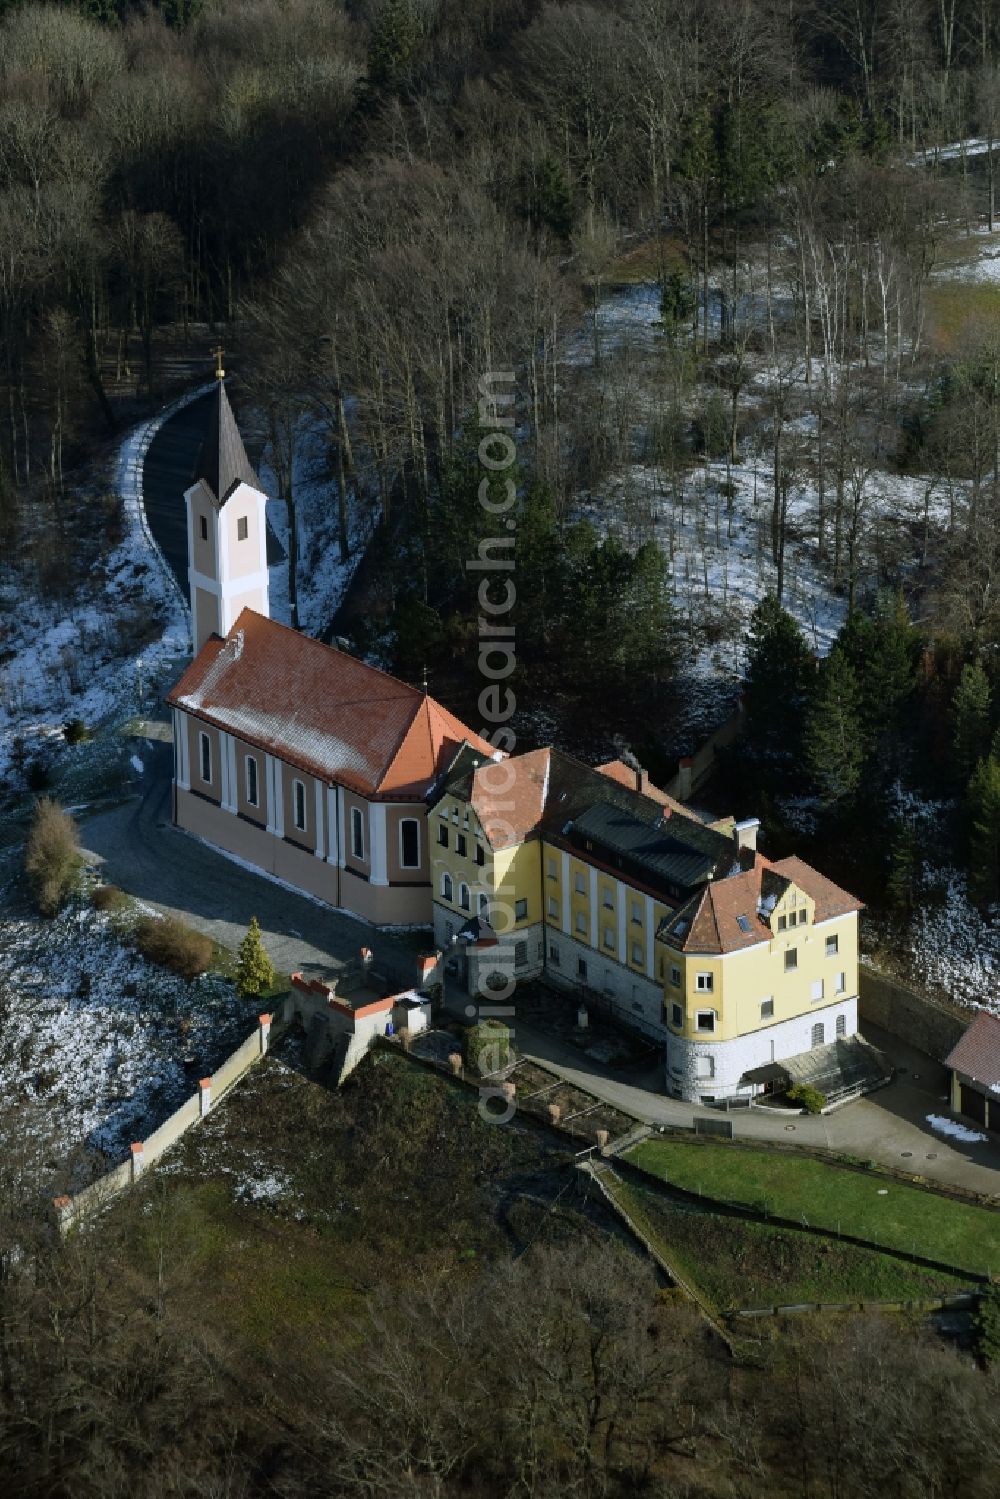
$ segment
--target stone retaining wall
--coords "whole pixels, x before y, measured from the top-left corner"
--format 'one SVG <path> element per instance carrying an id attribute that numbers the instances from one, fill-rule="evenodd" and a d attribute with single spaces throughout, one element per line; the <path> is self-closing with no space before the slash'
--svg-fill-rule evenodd
<path id="1" fill-rule="evenodd" d="M 972 1013 L 957 1005 L 947 1006 L 913 990 L 862 963 L 859 967 L 859 1019 L 876 1025 L 942 1062 L 958 1041 L 972 1018 Z"/>

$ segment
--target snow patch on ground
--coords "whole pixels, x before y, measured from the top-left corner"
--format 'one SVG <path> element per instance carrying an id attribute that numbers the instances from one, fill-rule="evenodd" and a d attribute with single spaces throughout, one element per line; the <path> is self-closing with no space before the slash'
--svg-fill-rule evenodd
<path id="1" fill-rule="evenodd" d="M 64 912 L 51 921 L 28 917 L 0 920 L 0 993 L 4 1015 L 0 1033 L 0 1092 L 5 1108 L 42 1108 L 62 1153 L 83 1146 L 103 1153 L 113 1162 L 126 1158 L 130 1142 L 145 1137 L 196 1090 L 198 1079 L 209 1074 L 246 1039 L 255 1022 L 255 1005 L 239 998 L 231 983 L 217 975 L 205 975 L 190 983 L 147 962 L 116 935 L 109 917 L 84 905 Z"/>
<path id="2" fill-rule="evenodd" d="M 317 636 L 327 629 L 342 600 L 377 523 L 378 510 L 351 497 L 348 531 L 350 551 L 346 560 L 340 560 L 338 498 L 336 482 L 330 472 L 326 431 L 313 418 L 307 417 L 300 423 L 296 440 L 292 479 L 299 537 L 297 580 L 299 624 L 303 631 Z M 270 614 L 284 623 L 291 622 L 287 563 L 283 562 L 270 569 Z M 287 507 L 281 500 L 270 498 L 267 507 L 267 520 L 288 555 L 289 535 Z M 261 482 L 272 497 L 278 493 L 277 481 L 266 449 L 259 468 Z"/>
<path id="3" fill-rule="evenodd" d="M 939 1133 L 962 1143 L 974 1143 L 985 1142 L 989 1139 L 986 1134 L 977 1131 L 944 1116 L 930 1114 L 926 1116 L 926 1121 L 935 1132 Z"/>

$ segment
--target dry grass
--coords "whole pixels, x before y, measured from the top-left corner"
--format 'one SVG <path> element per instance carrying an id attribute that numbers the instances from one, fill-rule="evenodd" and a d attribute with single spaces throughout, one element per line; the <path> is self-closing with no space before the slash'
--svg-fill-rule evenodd
<path id="1" fill-rule="evenodd" d="M 54 916 L 66 902 L 79 880 L 81 865 L 78 830 L 72 818 L 53 800 L 44 798 L 38 801 L 25 849 L 25 870 L 32 896 L 40 912 L 47 916 Z"/>
<path id="2" fill-rule="evenodd" d="M 145 958 L 169 969 L 189 981 L 208 970 L 213 961 L 214 949 L 211 939 L 195 931 L 176 919 L 144 916 L 136 924 L 133 935 L 136 946 Z"/>
<path id="3" fill-rule="evenodd" d="M 928 347 L 938 355 L 952 357 L 982 345 L 1000 335 L 1000 285 L 955 280 L 951 281 L 939 280 L 928 286 L 926 293 Z"/>

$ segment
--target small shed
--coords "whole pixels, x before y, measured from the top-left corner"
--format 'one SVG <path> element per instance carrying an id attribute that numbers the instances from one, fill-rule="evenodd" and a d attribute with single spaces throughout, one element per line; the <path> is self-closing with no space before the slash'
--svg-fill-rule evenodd
<path id="1" fill-rule="evenodd" d="M 982 1010 L 968 1027 L 944 1062 L 951 1072 L 951 1109 L 987 1128 L 1000 1130 L 1000 1019 Z"/>

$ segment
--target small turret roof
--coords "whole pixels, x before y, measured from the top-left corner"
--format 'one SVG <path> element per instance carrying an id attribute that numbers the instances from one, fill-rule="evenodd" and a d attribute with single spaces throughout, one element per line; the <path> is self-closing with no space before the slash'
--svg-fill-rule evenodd
<path id="1" fill-rule="evenodd" d="M 243 482 L 262 493 L 261 483 L 249 461 L 226 391 L 224 381 L 220 378 L 217 383 L 217 392 L 210 405 L 210 413 L 194 476 L 195 480 L 204 482 L 220 505 L 225 503 L 239 483 Z"/>

